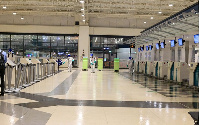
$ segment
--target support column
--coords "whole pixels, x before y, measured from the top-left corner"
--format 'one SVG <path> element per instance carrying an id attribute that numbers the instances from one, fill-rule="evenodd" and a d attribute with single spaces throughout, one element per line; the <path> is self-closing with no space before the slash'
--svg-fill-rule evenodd
<path id="1" fill-rule="evenodd" d="M 80 26 L 79 29 L 79 34 L 78 49 L 78 67 L 81 68 L 82 66 L 82 57 L 84 57 L 84 56 L 89 58 L 90 56 L 89 57 L 90 51 L 90 45 L 89 30 L 89 26 Z"/>

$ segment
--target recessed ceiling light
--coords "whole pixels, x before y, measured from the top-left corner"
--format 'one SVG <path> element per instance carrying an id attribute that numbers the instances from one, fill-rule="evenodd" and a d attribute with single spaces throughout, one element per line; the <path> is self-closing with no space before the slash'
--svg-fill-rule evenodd
<path id="1" fill-rule="evenodd" d="M 21 17 L 21 20 L 25 19 L 23 18 L 25 17 Z"/>
<path id="2" fill-rule="evenodd" d="M 85 22 L 85 20 L 82 21 Z"/>
<path id="3" fill-rule="evenodd" d="M 160 11 L 157 13 L 161 14 L 163 12 Z"/>
<path id="4" fill-rule="evenodd" d="M 3 5 L 3 9 L 6 9 L 8 7 L 4 6 Z"/>
<path id="5" fill-rule="evenodd" d="M 151 17 L 151 19 L 154 19 L 154 17 Z"/>
<path id="6" fill-rule="evenodd" d="M 143 22 L 146 23 L 148 22 Z"/>
<path id="7" fill-rule="evenodd" d="M 173 25 L 175 24 L 174 22 Z"/>
<path id="8" fill-rule="evenodd" d="M 174 6 L 172 5 L 174 4 L 169 4 L 170 7 Z"/>
<path id="9" fill-rule="evenodd" d="M 81 15 L 84 17 L 84 14 Z"/>
<path id="10" fill-rule="evenodd" d="M 18 13 L 14 12 L 13 11 L 13 15 L 16 15 Z"/>
<path id="11" fill-rule="evenodd" d="M 85 1 L 81 0 L 80 3 L 85 3 L 83 2 Z"/>
<path id="12" fill-rule="evenodd" d="M 83 9 L 82 7 L 81 11 L 85 10 Z"/>

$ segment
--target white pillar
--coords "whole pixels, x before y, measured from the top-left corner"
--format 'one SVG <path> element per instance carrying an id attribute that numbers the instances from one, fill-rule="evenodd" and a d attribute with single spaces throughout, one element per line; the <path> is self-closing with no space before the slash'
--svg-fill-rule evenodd
<path id="1" fill-rule="evenodd" d="M 90 45 L 89 30 L 89 26 L 80 26 L 79 29 L 79 35 L 78 50 L 78 65 L 80 69 L 82 66 L 82 59 L 83 53 L 86 58 L 87 56 L 89 60 Z"/>

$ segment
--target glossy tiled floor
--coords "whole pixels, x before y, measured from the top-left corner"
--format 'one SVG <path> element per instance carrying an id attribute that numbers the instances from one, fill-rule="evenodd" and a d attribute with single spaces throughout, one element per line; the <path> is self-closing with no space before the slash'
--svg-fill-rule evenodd
<path id="1" fill-rule="evenodd" d="M 100 71 L 96 71 L 96 73 L 90 73 L 90 71 L 73 70 L 71 73 L 64 71 L 22 90 L 19 94 L 7 94 L 3 97 L 0 97 L 0 124 L 3 125 L 78 125 L 162 125 L 193 125 L 193 121 L 188 112 L 191 111 L 198 111 L 199 102 L 198 93 L 188 90 L 187 91 L 182 87 L 175 85 L 170 85 L 167 83 L 140 75 L 136 75 L 130 76 L 127 72 L 127 70 L 121 70 L 120 73 L 115 73 L 110 70 Z"/>

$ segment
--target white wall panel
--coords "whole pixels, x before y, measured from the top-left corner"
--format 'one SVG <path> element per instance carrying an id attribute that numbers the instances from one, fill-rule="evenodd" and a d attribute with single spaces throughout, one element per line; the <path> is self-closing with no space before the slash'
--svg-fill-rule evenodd
<path id="1" fill-rule="evenodd" d="M 114 28 L 98 27 L 90 27 L 90 35 L 111 35 L 126 36 L 136 36 L 140 35 L 140 32 L 145 29 L 140 29 L 124 28 Z"/>
<path id="2" fill-rule="evenodd" d="M 5 16 L 0 16 L 0 24 L 4 24 L 8 25 L 6 24 L 19 25 L 42 25 L 59 26 L 73 26 L 75 25 L 75 21 L 74 17 L 56 16 L 23 16 L 24 18 L 24 20 L 21 20 L 22 15 L 3 15 Z"/>
<path id="3" fill-rule="evenodd" d="M 61 34 L 78 34 L 79 32 L 79 27 L 77 26 L 44 26 L 28 25 L 0 25 L 0 32 L 8 32 L 23 33 L 46 33 Z"/>
<path id="4" fill-rule="evenodd" d="M 45 33 L 62 34 L 79 34 L 79 26 L 48 26 L 30 25 L 0 25 L 0 32 L 8 32 L 25 33 Z M 89 29 L 90 35 L 110 35 L 127 36 L 135 36 L 140 35 L 140 32 L 144 29 L 140 29 L 124 28 L 115 28 L 97 27 L 90 27 Z M 39 21 L 38 19 L 37 24 Z M 31 17 L 30 20 L 31 22 Z"/>

